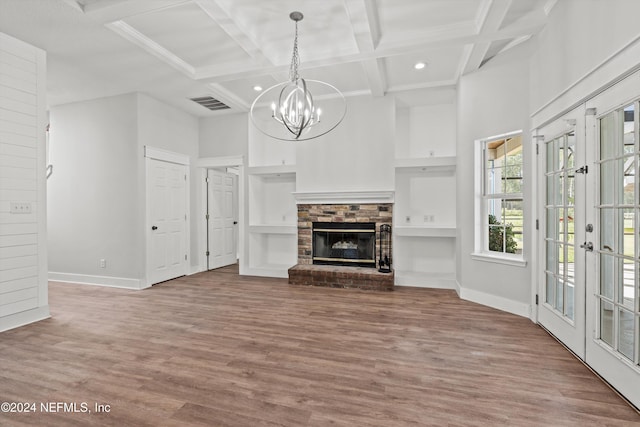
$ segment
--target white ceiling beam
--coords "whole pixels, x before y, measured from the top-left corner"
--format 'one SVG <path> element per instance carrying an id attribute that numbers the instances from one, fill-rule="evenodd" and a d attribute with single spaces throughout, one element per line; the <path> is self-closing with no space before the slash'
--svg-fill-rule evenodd
<path id="1" fill-rule="evenodd" d="M 116 21 L 105 25 L 110 29 L 122 37 L 136 45 L 145 51 L 171 66 L 191 78 L 195 77 L 195 68 L 171 52 L 138 31 L 123 21 Z"/>
<path id="2" fill-rule="evenodd" d="M 512 3 L 512 0 L 484 0 L 480 6 L 476 18 L 476 22 L 478 34 L 496 32 L 501 26 Z M 465 74 L 476 70 L 480 67 L 486 56 L 491 46 L 491 41 L 482 41 L 473 44 L 472 50 L 468 56 L 460 74 Z"/>
<path id="3" fill-rule="evenodd" d="M 349 17 L 354 37 L 360 53 L 373 53 L 376 49 L 379 43 L 380 37 L 380 27 L 377 8 L 374 0 L 345 0 L 345 8 Z M 376 97 L 383 97 L 386 91 L 387 81 L 383 59 L 377 58 L 362 61 L 361 65 L 365 73 L 371 94 Z"/>
<path id="4" fill-rule="evenodd" d="M 369 59 L 361 62 L 361 64 L 366 76 L 372 97 L 380 97 L 384 96 L 387 88 L 387 82 L 383 59 Z"/>
<path id="5" fill-rule="evenodd" d="M 192 0 L 120 0 L 115 2 L 105 1 L 100 1 L 88 4 L 82 8 L 83 12 L 94 20 L 103 24 L 105 24 L 125 19 L 129 17 L 148 13 L 171 8 L 190 2 Z"/>
<path id="6" fill-rule="evenodd" d="M 457 84 L 457 80 L 444 80 L 440 81 L 435 81 L 419 83 L 403 85 L 393 86 L 389 87 L 387 91 L 388 93 L 401 92 L 421 89 L 436 88 L 455 88 Z"/>

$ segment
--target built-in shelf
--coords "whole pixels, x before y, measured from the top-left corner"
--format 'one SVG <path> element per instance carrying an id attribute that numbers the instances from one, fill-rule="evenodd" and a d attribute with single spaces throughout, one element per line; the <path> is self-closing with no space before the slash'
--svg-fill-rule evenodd
<path id="1" fill-rule="evenodd" d="M 249 167 L 247 171 L 249 175 L 272 176 L 295 176 L 296 170 L 296 165 L 274 165 L 272 166 L 261 166 Z"/>
<path id="2" fill-rule="evenodd" d="M 443 226 L 396 226 L 392 229 L 396 237 L 456 237 L 456 226 L 441 225 Z"/>
<path id="3" fill-rule="evenodd" d="M 397 171 L 418 172 L 425 171 L 423 172 L 432 171 L 454 171 L 456 166 L 456 156 L 443 156 L 439 157 L 411 158 L 395 159 L 395 167 Z"/>
<path id="4" fill-rule="evenodd" d="M 256 225 L 249 225 L 249 232 L 259 234 L 287 234 L 295 235 L 297 232 L 297 225 L 271 224 L 258 224 Z"/>

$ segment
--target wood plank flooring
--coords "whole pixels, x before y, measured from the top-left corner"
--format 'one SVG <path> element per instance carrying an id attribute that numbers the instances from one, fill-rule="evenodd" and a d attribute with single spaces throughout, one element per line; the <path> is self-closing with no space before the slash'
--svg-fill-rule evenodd
<path id="1" fill-rule="evenodd" d="M 525 319 L 459 299 L 453 291 L 399 287 L 393 292 L 384 292 L 292 286 L 286 280 L 237 276 L 234 267 L 182 278 L 139 291 L 51 282 L 50 290 L 51 319 L 0 334 L 0 402 L 49 402 L 86 403 L 92 413 L 75 412 L 37 413 L 0 413 L 0 426 L 470 426 L 640 426 L 640 416 L 542 329 Z M 110 412 L 95 413 L 95 403 L 110 405 Z"/>

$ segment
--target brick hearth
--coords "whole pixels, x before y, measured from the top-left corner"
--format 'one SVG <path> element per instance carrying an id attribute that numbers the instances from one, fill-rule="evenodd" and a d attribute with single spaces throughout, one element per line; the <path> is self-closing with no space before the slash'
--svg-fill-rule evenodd
<path id="1" fill-rule="evenodd" d="M 390 291 L 394 289 L 394 273 L 380 273 L 374 268 L 322 265 L 305 265 L 299 264 L 289 269 L 289 283 L 299 285 L 308 285 L 341 288 L 355 288 L 369 290 L 385 290 Z"/>
<path id="2" fill-rule="evenodd" d="M 393 203 L 381 203 L 379 204 L 298 204 L 298 264 L 289 269 L 289 283 L 299 285 L 310 285 L 351 288 L 386 290 L 393 290 L 394 278 L 394 273 L 381 273 L 375 268 L 321 265 L 313 265 L 312 258 L 312 222 L 342 222 L 347 223 L 374 222 L 376 227 L 376 258 L 379 252 L 379 230 L 381 225 L 386 224 L 392 225 Z"/>

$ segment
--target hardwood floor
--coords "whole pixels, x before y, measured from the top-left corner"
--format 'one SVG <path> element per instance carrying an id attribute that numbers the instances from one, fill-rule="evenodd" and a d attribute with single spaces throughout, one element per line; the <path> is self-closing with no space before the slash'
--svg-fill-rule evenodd
<path id="1" fill-rule="evenodd" d="M 488 426 L 614 426 L 640 425 L 640 416 L 542 329 L 525 319 L 458 299 L 454 291 L 400 287 L 393 292 L 384 292 L 292 286 L 283 279 L 240 277 L 233 270 L 223 269 L 162 283 L 143 291 L 58 283 L 50 283 L 51 319 L 0 334 L 0 402 L 37 402 L 36 413 L 0 413 L 1 426 L 329 426 L 415 426 L 419 425 Z M 46 402 L 86 403 L 92 413 L 42 412 L 39 403 Z M 95 404 L 110 405 L 109 412 L 95 413 Z"/>

